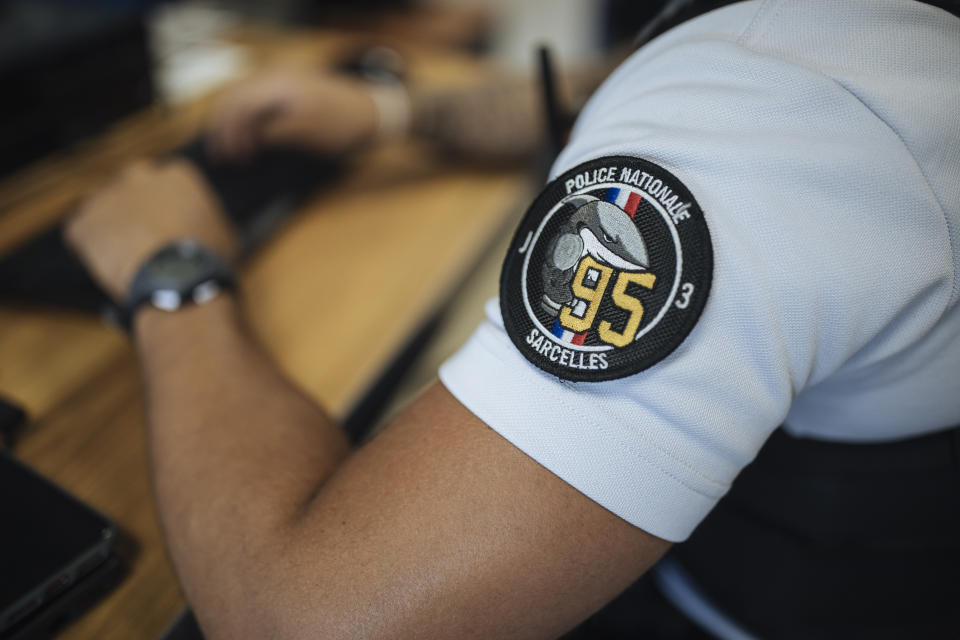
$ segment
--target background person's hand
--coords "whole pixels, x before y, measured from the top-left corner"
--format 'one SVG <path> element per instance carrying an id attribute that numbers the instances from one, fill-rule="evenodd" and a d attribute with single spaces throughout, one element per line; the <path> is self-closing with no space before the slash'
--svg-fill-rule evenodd
<path id="1" fill-rule="evenodd" d="M 243 83 L 228 91 L 215 107 L 207 126 L 207 146 L 214 156 L 232 160 L 244 160 L 263 145 L 290 145 L 325 153 L 336 154 L 354 150 L 372 139 L 377 132 L 378 120 L 376 104 L 362 82 L 350 77 L 309 70 L 288 69 L 270 72 Z"/>
<path id="2" fill-rule="evenodd" d="M 123 301 L 139 266 L 156 251 L 173 241 L 190 238 L 209 248 L 228 261 L 234 261 L 237 251 L 235 232 L 221 211 L 219 204 L 200 174 L 188 161 L 180 159 L 163 162 L 142 162 L 129 166 L 115 180 L 87 199 L 65 226 L 66 240 L 78 254 L 94 278 L 115 301 Z"/>

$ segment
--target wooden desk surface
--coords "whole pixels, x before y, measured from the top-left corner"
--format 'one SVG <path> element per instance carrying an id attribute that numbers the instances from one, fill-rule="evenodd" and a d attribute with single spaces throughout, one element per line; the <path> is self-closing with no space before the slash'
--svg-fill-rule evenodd
<path id="1" fill-rule="evenodd" d="M 247 267 L 242 280 L 252 324 L 266 346 L 290 377 L 340 419 L 347 413 L 420 326 L 443 304 L 497 233 L 522 213 L 528 180 L 514 169 L 481 170 L 451 166 L 412 145 L 383 149 L 364 159 L 341 185 L 316 197 Z M 58 311 L 0 307 L 0 393 L 25 406 L 33 420 L 16 450 L 16 455 L 116 520 L 139 546 L 128 576 L 113 593 L 63 632 L 62 638 L 155 639 L 184 605 L 163 545 L 151 494 L 136 360 L 124 337 L 91 317 Z M 0 222 L 0 252 L 60 214 L 65 206 L 127 158 L 176 146 L 191 135 L 202 118 L 202 103 L 173 114 L 155 111 L 134 118 L 106 136 L 101 145 L 61 158 L 0 186 L 0 206 L 9 209 Z M 436 57 L 436 69 L 471 63 Z M 324 38 L 307 38 L 310 48 L 329 46 Z M 420 61 L 429 69 L 431 57 L 425 53 Z"/>

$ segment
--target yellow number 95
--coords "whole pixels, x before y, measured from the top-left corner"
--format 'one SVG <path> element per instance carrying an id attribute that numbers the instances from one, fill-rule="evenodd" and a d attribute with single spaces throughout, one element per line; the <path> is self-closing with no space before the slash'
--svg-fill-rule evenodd
<path id="1" fill-rule="evenodd" d="M 579 314 L 575 314 L 575 309 L 566 304 L 562 309 L 560 315 L 560 325 L 579 334 L 591 328 L 613 272 L 612 268 L 601 264 L 588 255 L 582 259 L 571 285 L 575 298 L 574 303 L 584 303 L 588 305 Z M 602 320 L 598 328 L 598 336 L 603 342 L 618 347 L 626 346 L 634 340 L 643 316 L 644 308 L 640 300 L 626 293 L 627 286 L 632 283 L 652 290 L 657 276 L 648 272 L 624 272 L 619 273 L 612 291 L 612 300 L 616 306 L 631 313 L 623 331 L 615 331 L 609 321 Z M 595 286 L 587 286 L 588 275 L 590 280 Z"/>

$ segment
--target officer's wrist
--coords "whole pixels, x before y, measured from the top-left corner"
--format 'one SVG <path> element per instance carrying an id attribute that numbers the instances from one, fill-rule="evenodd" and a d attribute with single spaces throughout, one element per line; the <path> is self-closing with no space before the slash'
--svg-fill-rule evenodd
<path id="1" fill-rule="evenodd" d="M 199 337 L 209 331 L 216 331 L 223 327 L 238 324 L 240 320 L 240 307 L 236 293 L 232 291 L 224 291 L 214 299 L 204 304 L 187 306 L 173 313 L 167 312 L 150 305 L 144 305 L 135 312 L 132 319 L 133 334 L 137 347 L 144 347 L 150 344 L 170 344 L 175 336 L 182 335 L 186 332 Z"/>

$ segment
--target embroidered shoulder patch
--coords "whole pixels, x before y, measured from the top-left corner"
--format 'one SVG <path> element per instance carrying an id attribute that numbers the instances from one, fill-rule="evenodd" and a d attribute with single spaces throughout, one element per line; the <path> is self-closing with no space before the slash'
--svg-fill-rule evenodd
<path id="1" fill-rule="evenodd" d="M 673 175 L 658 165 L 634 157 L 611 156 L 584 163 L 553 180 L 532 204 L 519 227 L 507 254 L 500 280 L 500 305 L 507 333 L 523 355 L 540 369 L 570 381 L 601 381 L 624 377 L 651 367 L 675 350 L 694 327 L 705 305 L 712 279 L 712 246 L 703 213 L 687 188 Z"/>

